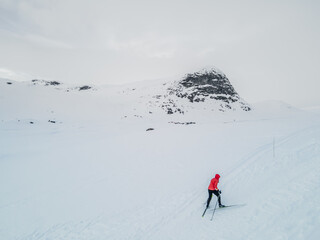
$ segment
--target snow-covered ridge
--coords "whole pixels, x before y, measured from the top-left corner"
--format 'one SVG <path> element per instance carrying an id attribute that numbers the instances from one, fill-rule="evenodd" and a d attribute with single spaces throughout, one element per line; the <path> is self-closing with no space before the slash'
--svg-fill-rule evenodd
<path id="1" fill-rule="evenodd" d="M 51 99 L 47 107 L 56 109 L 59 107 L 48 107 L 55 101 L 63 101 L 60 99 L 69 98 L 63 102 L 65 106 L 69 102 L 81 104 L 84 100 L 90 109 L 95 109 L 97 104 L 92 98 L 97 99 L 103 105 L 106 112 L 110 109 L 114 109 L 114 104 L 124 106 L 123 109 L 117 109 L 120 116 L 125 119 L 128 115 L 147 117 L 151 118 L 153 113 L 172 115 L 186 115 L 191 116 L 200 111 L 202 115 L 209 115 L 217 112 L 250 111 L 251 107 L 239 96 L 224 73 L 214 68 L 200 70 L 194 73 L 187 74 L 179 80 L 173 80 L 164 82 L 152 81 L 136 83 L 121 86 L 107 87 L 94 87 L 90 85 L 73 86 L 56 81 L 51 81 L 35 79 L 27 82 L 16 82 L 5 79 L 2 79 L 2 85 L 14 94 L 18 94 L 21 90 L 27 96 L 31 94 L 30 99 L 35 99 L 42 95 L 46 95 L 41 100 L 45 106 L 46 99 Z M 69 111 L 74 111 L 74 105 L 69 107 Z M 94 114 L 101 114 L 101 110 L 94 112 Z M 46 111 L 53 112 L 56 110 L 51 109 Z M 82 92 L 90 93 L 85 94 L 78 95 Z M 169 119 L 172 121 L 178 121 L 178 119 Z M 55 93 L 56 90 L 62 93 Z M 71 92 L 79 94 L 70 94 Z M 36 102 L 41 101 L 38 98 Z M 192 118 L 188 121 L 194 121 Z M 90 100 L 87 99 L 90 95 Z"/>
<path id="2" fill-rule="evenodd" d="M 1 112 L 0 121 L 17 121 L 21 123 L 42 122 L 46 124 L 84 121 L 94 121 L 98 119 L 102 122 L 107 121 L 121 121 L 125 123 L 132 121 L 151 121 L 171 123 L 206 122 L 215 121 L 226 122 L 249 119 L 258 114 L 264 117 L 265 113 L 257 110 L 255 105 L 249 105 L 238 95 L 225 74 L 214 69 L 206 69 L 195 73 L 187 74 L 179 80 L 171 79 L 139 82 L 117 86 L 93 86 L 89 85 L 73 86 L 56 81 L 34 80 L 23 82 L 18 82 L 7 79 L 0 79 L 0 106 Z M 284 117 L 290 111 L 296 111 L 274 101 L 269 112 L 279 111 Z M 265 106 L 259 107 L 259 109 L 268 109 L 270 103 Z"/>

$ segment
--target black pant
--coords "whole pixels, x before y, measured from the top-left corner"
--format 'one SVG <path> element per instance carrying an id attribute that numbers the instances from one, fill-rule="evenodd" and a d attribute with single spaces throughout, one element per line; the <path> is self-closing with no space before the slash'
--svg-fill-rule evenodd
<path id="1" fill-rule="evenodd" d="M 210 190 L 208 189 L 209 196 L 207 202 L 207 207 L 209 207 L 210 202 L 212 198 L 212 194 L 216 195 L 218 197 L 219 207 L 221 204 L 221 198 L 220 194 L 218 190 Z"/>

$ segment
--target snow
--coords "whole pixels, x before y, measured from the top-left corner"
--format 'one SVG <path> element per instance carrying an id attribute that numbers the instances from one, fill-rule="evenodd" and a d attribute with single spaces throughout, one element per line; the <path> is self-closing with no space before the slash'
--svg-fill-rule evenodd
<path id="1" fill-rule="evenodd" d="M 14 82 L 10 85 L 3 79 L 0 83 L 0 239 L 12 240 L 87 239 L 231 239 L 319 239 L 320 207 L 320 110 L 315 108 L 311 111 L 297 109 L 287 104 L 276 101 L 252 104 L 254 110 L 249 112 L 237 111 L 226 112 L 208 111 L 202 107 L 190 109 L 187 114 L 169 116 L 157 106 L 148 104 L 158 92 L 163 83 L 147 84 L 141 82 L 136 85 L 102 87 L 95 90 L 63 92 L 52 86 L 32 85 L 27 82 Z M 212 198 L 211 207 L 203 218 L 201 217 L 207 198 L 207 189 L 210 180 L 217 172 L 221 175 L 220 184 L 223 204 L 244 204 L 243 206 L 218 210 L 210 221 L 216 198 Z M 170 124 L 173 122 L 196 122 L 191 125 Z M 154 127 L 153 131 L 145 130 Z"/>

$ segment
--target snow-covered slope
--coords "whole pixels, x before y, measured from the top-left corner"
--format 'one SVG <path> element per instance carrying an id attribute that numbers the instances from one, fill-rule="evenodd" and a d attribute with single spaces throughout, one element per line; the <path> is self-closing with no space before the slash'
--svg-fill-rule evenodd
<path id="1" fill-rule="evenodd" d="M 163 97 L 156 98 L 172 86 L 166 82 L 138 83 L 125 86 L 94 87 L 83 91 L 76 87 L 51 85 L 0 80 L 0 239 L 12 240 L 85 239 L 304 239 L 319 239 L 320 209 L 318 205 L 320 198 L 320 113 L 303 111 L 279 102 L 252 104 L 252 111 L 244 111 L 240 108 L 233 107 L 224 113 L 206 101 L 192 103 L 186 98 L 180 98 L 176 95 L 170 96 L 184 107 L 184 114 L 168 114 L 161 107 Z M 222 200 L 224 204 L 243 204 L 239 207 L 217 210 L 212 222 L 210 221 L 215 199 L 205 217 L 201 218 L 207 197 L 207 188 L 210 180 L 216 172 L 221 175 L 219 186 L 222 190 Z M 152 127 L 154 131 L 145 131 Z"/>
<path id="2" fill-rule="evenodd" d="M 168 120 L 173 119 L 180 119 L 182 116 L 165 116 L 168 115 L 186 115 L 183 119 L 187 118 L 194 119 L 197 115 L 205 119 L 210 115 L 220 115 L 214 112 L 218 112 L 251 111 L 250 107 L 235 91 L 227 77 L 220 71 L 213 69 L 206 69 L 192 74 L 188 74 L 180 80 L 176 81 L 162 81 L 144 82 L 136 83 L 125 86 L 118 86 L 96 87 L 86 85 L 82 86 L 69 86 L 57 81 L 33 80 L 29 82 L 15 82 L 4 79 L 0 80 L 4 100 L 2 103 L 2 108 L 3 118 L 9 119 L 20 118 L 24 119 L 41 118 L 60 118 L 59 121 L 63 121 L 66 116 L 71 117 L 71 121 L 90 118 L 97 119 L 98 117 L 116 120 L 133 117 L 138 118 L 144 118 L 158 120 L 159 118 Z M 23 97 L 17 98 L 17 94 Z M 93 97 L 95 103 L 96 104 L 92 104 Z M 37 114 L 39 116 L 31 116 Z"/>

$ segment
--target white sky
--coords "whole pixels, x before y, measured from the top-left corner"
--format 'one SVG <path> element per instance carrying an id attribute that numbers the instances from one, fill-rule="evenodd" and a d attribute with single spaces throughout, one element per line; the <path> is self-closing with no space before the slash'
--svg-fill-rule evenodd
<path id="1" fill-rule="evenodd" d="M 215 66 L 224 71 L 240 95 L 249 102 L 253 102 L 268 99 L 279 99 L 297 106 L 305 106 L 320 105 L 320 72 L 320 1 L 296 0 L 235 1 L 218 0 L 86 0 L 0 0 L 0 76 L 18 80 L 30 80 L 36 77 L 70 83 L 105 84 L 116 84 L 134 81 L 175 77 L 209 66 Z"/>

